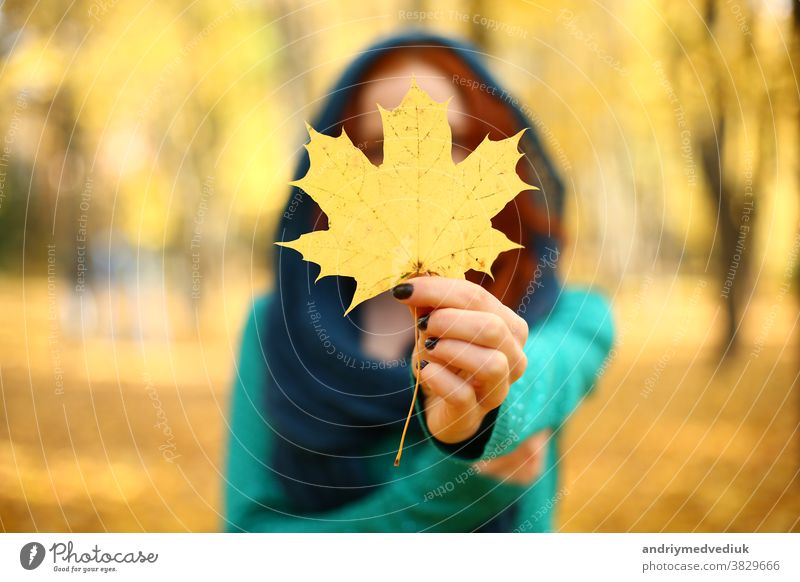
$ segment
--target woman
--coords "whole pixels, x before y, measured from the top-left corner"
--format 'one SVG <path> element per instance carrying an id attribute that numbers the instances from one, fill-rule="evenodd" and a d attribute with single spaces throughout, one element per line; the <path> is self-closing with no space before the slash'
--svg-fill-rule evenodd
<path id="1" fill-rule="evenodd" d="M 448 111 L 456 163 L 470 153 L 487 134 L 496 141 L 527 128 L 520 146 L 525 154 L 518 168 L 521 177 L 541 190 L 521 192 L 491 223 L 525 248 L 501 254 L 493 266 L 494 279 L 470 271 L 466 281 L 435 277 L 414 277 L 342 316 L 355 290 L 352 279 L 328 276 L 315 282 L 320 269 L 286 248 L 275 254 L 276 291 L 256 301 L 245 330 L 233 396 L 226 487 L 226 530 L 231 531 L 549 531 L 557 492 L 557 431 L 591 387 L 612 343 L 613 330 L 606 301 L 588 290 L 561 288 L 555 273 L 560 251 L 559 230 L 563 188 L 529 121 L 488 74 L 474 49 L 440 37 L 416 33 L 390 39 L 366 50 L 348 67 L 312 126 L 320 132 L 336 136 L 343 129 L 375 165 L 381 163 L 381 125 L 376 104 L 393 109 L 408 89 L 411 76 L 438 102 L 452 96 Z M 293 240 L 309 230 L 327 228 L 326 217 L 305 192 L 293 189 L 277 231 L 277 240 Z M 410 425 L 400 466 L 392 466 L 411 398 L 417 360 L 422 391 Z M 305 154 L 296 172 L 300 178 L 309 166 Z M 420 345 L 414 346 L 414 326 L 421 335 Z M 408 315 L 414 310 L 423 315 L 414 323 Z"/>

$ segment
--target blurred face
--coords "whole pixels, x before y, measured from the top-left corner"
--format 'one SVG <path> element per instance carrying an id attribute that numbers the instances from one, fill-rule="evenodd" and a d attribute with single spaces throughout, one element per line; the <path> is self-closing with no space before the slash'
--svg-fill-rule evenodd
<path id="1" fill-rule="evenodd" d="M 380 78 L 369 78 L 361 90 L 357 107 L 359 115 L 355 125 L 357 134 L 350 136 L 353 142 L 361 148 L 372 163 L 379 164 L 382 159 L 382 145 L 383 141 L 382 122 L 376 103 L 381 105 L 384 109 L 392 109 L 398 106 L 410 86 L 412 75 L 416 78 L 416 83 L 435 100 L 441 102 L 452 97 L 448 107 L 448 119 L 453 135 L 453 158 L 456 163 L 464 159 L 469 153 L 462 144 L 466 142 L 466 135 L 469 124 L 464 102 L 455 86 L 449 77 L 438 69 L 421 61 L 407 61 L 390 70 L 382 71 Z"/>

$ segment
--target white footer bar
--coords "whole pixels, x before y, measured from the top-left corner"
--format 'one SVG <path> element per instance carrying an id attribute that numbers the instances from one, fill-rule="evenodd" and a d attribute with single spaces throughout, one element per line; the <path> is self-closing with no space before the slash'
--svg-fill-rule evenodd
<path id="1" fill-rule="evenodd" d="M 4 534 L 0 536 L 0 580 L 187 580 L 191 579 L 236 581 L 240 580 L 384 581 L 465 580 L 493 582 L 524 580 L 705 580 L 800 581 L 800 534 L 405 534 Z"/>

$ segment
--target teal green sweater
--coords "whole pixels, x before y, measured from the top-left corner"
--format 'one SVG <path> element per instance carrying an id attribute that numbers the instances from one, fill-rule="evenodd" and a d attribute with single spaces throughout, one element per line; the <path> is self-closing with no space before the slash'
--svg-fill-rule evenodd
<path id="1" fill-rule="evenodd" d="M 517 532 L 549 532 L 553 527 L 553 509 L 567 491 L 559 488 L 557 448 L 560 428 L 585 395 L 590 391 L 613 342 L 613 325 L 608 303 L 599 295 L 588 290 L 568 288 L 563 291 L 549 318 L 531 328 L 525 351 L 529 362 L 525 374 L 511 386 L 481 455 L 472 459 L 458 458 L 446 452 L 433 437 L 406 449 L 400 468 L 386 462 L 386 455 L 380 457 L 386 484 L 361 499 L 331 511 L 308 515 L 292 515 L 267 460 L 279 439 L 264 417 L 263 397 L 269 376 L 257 330 L 257 322 L 263 320 L 271 295 L 256 301 L 245 327 L 231 405 L 225 489 L 225 531 L 298 532 L 461 532 L 474 530 L 514 502 L 519 503 Z M 547 450 L 543 473 L 533 484 L 526 486 L 504 482 L 476 472 L 473 465 L 479 459 L 490 459 L 509 452 L 528 437 L 549 427 L 554 433 Z M 389 443 L 365 444 L 365 455 L 373 447 L 391 450 Z"/>

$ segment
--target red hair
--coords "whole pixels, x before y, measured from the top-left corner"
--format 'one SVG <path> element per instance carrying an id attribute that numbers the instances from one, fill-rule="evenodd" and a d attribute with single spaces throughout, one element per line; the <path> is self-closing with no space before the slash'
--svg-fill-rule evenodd
<path id="1" fill-rule="evenodd" d="M 403 64 L 422 61 L 433 66 L 452 79 L 462 81 L 453 85 L 464 102 L 468 130 L 461 146 L 472 152 L 487 135 L 494 141 L 512 137 L 522 129 L 510 107 L 498 95 L 474 87 L 480 87 L 482 82 L 459 56 L 448 47 L 416 47 L 410 46 L 393 50 L 375 60 L 362 77 L 362 85 L 355 88 L 342 117 L 341 127 L 351 136 L 357 135 L 359 91 L 367 80 L 381 77 Z M 504 233 L 510 240 L 522 244 L 525 248 L 511 250 L 500 254 L 492 267 L 493 279 L 484 273 L 472 270 L 466 273 L 467 280 L 482 286 L 513 310 L 518 308 L 529 284 L 535 276 L 537 258 L 531 252 L 536 236 L 545 236 L 561 239 L 561 228 L 534 201 L 530 191 L 522 191 L 491 220 L 493 227 Z M 517 172 L 525 182 L 541 187 L 528 156 L 523 156 L 518 163 Z M 318 207 L 313 219 L 317 229 L 327 228 L 327 218 Z"/>

